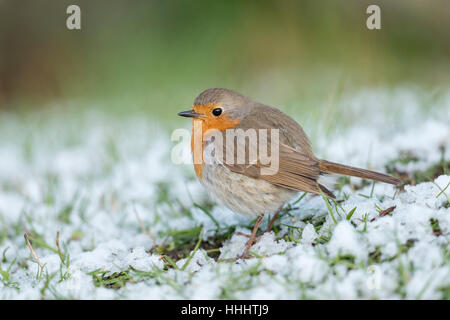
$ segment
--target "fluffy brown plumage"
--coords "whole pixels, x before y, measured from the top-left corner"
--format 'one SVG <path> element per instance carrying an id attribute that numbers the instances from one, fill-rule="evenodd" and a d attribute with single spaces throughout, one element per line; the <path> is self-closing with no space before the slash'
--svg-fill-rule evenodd
<path id="1" fill-rule="evenodd" d="M 255 101 L 234 91 L 226 89 L 215 88 L 204 91 L 195 99 L 193 110 L 180 113 L 179 115 L 193 117 L 193 122 L 201 121 L 203 132 L 203 148 L 216 141 L 208 141 L 206 136 L 211 128 L 223 132 L 224 141 L 223 148 L 227 146 L 225 130 L 230 129 L 268 129 L 279 129 L 279 167 L 270 174 L 262 174 L 262 168 L 268 169 L 268 165 L 263 165 L 259 156 L 254 163 L 249 157 L 244 163 L 227 163 L 227 161 L 196 165 L 196 172 L 201 182 L 212 196 L 220 203 L 228 207 L 235 212 L 262 217 L 264 215 L 278 212 L 283 205 L 297 195 L 298 191 L 320 194 L 320 189 L 326 196 L 334 198 L 334 194 L 319 182 L 320 177 L 325 174 L 339 174 L 369 179 L 394 184 L 399 184 L 400 180 L 388 175 L 364 169 L 352 167 L 318 159 L 313 153 L 309 139 L 299 124 L 290 117 L 279 110 Z M 213 111 L 218 108 L 222 110 L 220 115 L 215 115 Z M 231 157 L 236 157 L 237 145 Z M 268 151 L 273 141 L 268 140 Z M 246 142 L 241 140 L 237 139 L 236 144 Z M 224 158 L 229 150 L 224 149 Z M 244 145 L 247 153 L 249 145 Z M 252 236 L 256 233 L 254 228 Z"/>

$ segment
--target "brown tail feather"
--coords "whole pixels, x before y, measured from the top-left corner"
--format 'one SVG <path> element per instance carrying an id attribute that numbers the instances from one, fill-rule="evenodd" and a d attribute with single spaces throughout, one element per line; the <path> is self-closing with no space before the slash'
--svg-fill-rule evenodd
<path id="1" fill-rule="evenodd" d="M 353 176 L 383 182 L 395 185 L 401 184 L 401 180 L 386 174 L 384 174 L 368 170 L 349 166 L 335 163 L 324 160 L 320 160 L 319 165 L 319 171 L 326 173 L 331 173 L 349 176 Z"/>
<path id="2" fill-rule="evenodd" d="M 328 197 L 334 199 L 336 199 L 335 195 L 323 185 L 321 184 L 318 185 L 323 193 Z"/>

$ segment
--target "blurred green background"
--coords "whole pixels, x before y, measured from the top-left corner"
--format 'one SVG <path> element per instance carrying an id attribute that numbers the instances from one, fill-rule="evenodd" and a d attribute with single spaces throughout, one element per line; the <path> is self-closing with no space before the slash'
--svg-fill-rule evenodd
<path id="1" fill-rule="evenodd" d="M 447 89 L 450 77 L 450 0 L 344 1 L 244 1 L 240 0 L 216 1 L 127 1 L 101 0 L 91 1 L 39 0 L 0 0 L 0 109 L 18 110 L 53 107 L 91 109 L 98 108 L 125 113 L 144 110 L 161 119 L 173 119 L 176 112 L 190 106 L 198 93 L 209 87 L 224 87 L 234 89 L 268 104 L 279 106 L 291 104 L 295 101 L 305 106 L 305 110 L 318 109 L 337 94 L 367 87 L 392 87 L 412 84 L 434 92 Z M 66 27 L 66 7 L 74 3 L 81 7 L 82 30 L 69 31 Z M 381 30 L 367 30 L 366 25 L 366 7 L 374 3 L 381 7 Z"/>

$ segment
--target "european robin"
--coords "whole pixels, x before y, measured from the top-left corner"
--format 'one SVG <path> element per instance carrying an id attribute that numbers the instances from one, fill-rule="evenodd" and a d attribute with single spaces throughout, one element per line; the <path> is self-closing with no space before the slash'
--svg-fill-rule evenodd
<path id="1" fill-rule="evenodd" d="M 257 217 L 253 230 L 242 257 L 247 259 L 249 250 L 255 240 L 257 231 L 264 215 L 274 214 L 266 231 L 270 231 L 277 216 L 284 205 L 296 197 L 299 191 L 325 195 L 331 198 L 336 198 L 321 182 L 324 175 L 333 174 L 358 177 L 398 185 L 400 180 L 389 175 L 318 159 L 313 153 L 309 139 L 299 124 L 286 114 L 275 108 L 262 104 L 232 90 L 216 88 L 203 91 L 195 100 L 192 109 L 178 114 L 180 116 L 193 118 L 193 131 L 191 145 L 194 157 L 194 170 L 201 183 L 218 203 L 224 205 L 234 212 Z M 277 130 L 278 136 L 267 138 L 257 135 L 259 152 L 262 148 L 263 141 L 276 157 L 277 167 L 271 171 L 266 161 L 263 161 L 261 152 L 250 158 L 251 149 L 248 147 L 251 133 L 242 139 L 227 135 L 226 131 L 239 129 L 241 133 L 250 130 L 264 132 Z M 205 149 L 209 146 L 214 146 L 217 154 L 223 149 L 222 158 L 206 162 Z M 231 137 L 233 148 L 222 139 L 211 138 L 212 132 L 221 134 L 225 137 Z M 200 128 L 200 144 L 196 143 L 194 128 Z M 195 159 L 195 149 L 200 147 L 200 161 Z M 238 150 L 244 150 L 244 157 L 239 158 Z M 244 143 L 244 149 L 239 148 Z M 276 144 L 276 149 L 270 149 Z M 237 141 L 237 148 L 233 147 Z M 226 159 L 222 159 L 225 153 Z M 268 171 L 263 173 L 264 168 Z"/>

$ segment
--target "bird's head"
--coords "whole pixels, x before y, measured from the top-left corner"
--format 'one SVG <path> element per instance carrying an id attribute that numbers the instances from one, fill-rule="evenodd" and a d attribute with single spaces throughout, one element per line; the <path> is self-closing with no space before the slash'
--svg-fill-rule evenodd
<path id="1" fill-rule="evenodd" d="M 204 130 L 212 129 L 223 130 L 234 128 L 249 112 L 252 100 L 232 90 L 217 88 L 204 90 L 195 100 L 192 109 L 178 113 L 179 116 L 194 118 L 193 121 L 202 121 L 202 125 Z"/>

